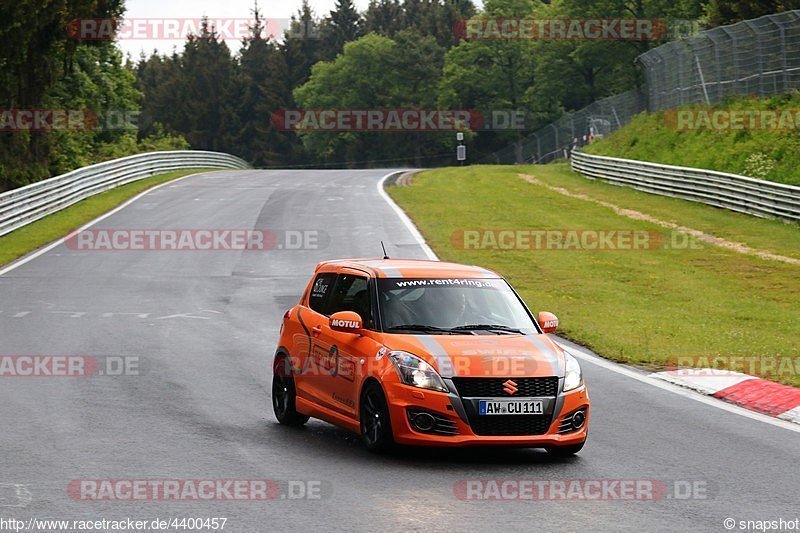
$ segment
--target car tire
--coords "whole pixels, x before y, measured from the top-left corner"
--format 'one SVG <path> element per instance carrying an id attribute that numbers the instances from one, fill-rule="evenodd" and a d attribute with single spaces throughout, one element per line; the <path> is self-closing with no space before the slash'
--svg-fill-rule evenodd
<path id="1" fill-rule="evenodd" d="M 276 362 L 274 368 L 272 386 L 272 401 L 274 413 L 279 423 L 283 425 L 297 427 L 304 425 L 309 420 L 309 416 L 297 412 L 296 407 L 296 390 L 293 375 L 287 358 L 283 357 Z"/>
<path id="2" fill-rule="evenodd" d="M 585 440 L 584 442 L 578 444 L 565 446 L 558 446 L 548 447 L 546 450 L 551 456 L 560 458 L 573 456 L 582 450 L 585 444 Z"/>
<path id="3" fill-rule="evenodd" d="M 369 382 L 362 391 L 360 406 L 360 423 L 362 439 L 368 451 L 375 453 L 384 453 L 391 450 L 395 446 L 388 406 L 384 393 L 380 385 L 375 382 Z"/>

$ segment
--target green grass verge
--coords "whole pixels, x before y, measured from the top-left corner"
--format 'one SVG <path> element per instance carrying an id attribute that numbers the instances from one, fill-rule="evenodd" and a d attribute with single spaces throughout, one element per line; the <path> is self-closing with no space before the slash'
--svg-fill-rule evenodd
<path id="1" fill-rule="evenodd" d="M 665 221 L 685 226 L 757 249 L 763 249 L 777 254 L 800 259 L 800 226 L 710 207 L 701 203 L 650 194 L 626 187 L 612 186 L 601 181 L 586 179 L 570 171 L 567 163 L 556 164 L 534 167 L 530 173 L 546 183 L 590 196 L 622 207 L 641 211 Z"/>
<path id="2" fill-rule="evenodd" d="M 797 304 L 800 291 L 800 266 L 765 260 L 708 245 L 700 249 L 626 251 L 466 250 L 453 239 L 454 233 L 467 229 L 568 229 L 665 231 L 656 225 L 619 216 L 612 209 L 563 195 L 520 179 L 517 174 L 527 173 L 546 183 L 581 192 L 606 201 L 778 253 L 797 256 L 800 245 L 800 230 L 795 226 L 750 217 L 684 201 L 650 195 L 630 189 L 590 181 L 571 173 L 565 165 L 535 166 L 475 167 L 439 169 L 418 174 L 409 187 L 391 187 L 389 193 L 415 222 L 441 259 L 485 266 L 504 274 L 536 311 L 549 310 L 560 316 L 560 334 L 620 362 L 656 367 L 676 357 L 721 356 L 800 356 L 800 308 Z M 800 386 L 800 377 L 795 373 L 762 371 L 754 372 L 777 381 Z"/>
<path id="3" fill-rule="evenodd" d="M 0 237 L 0 266 L 5 265 L 60 238 L 95 218 L 107 212 L 132 197 L 156 185 L 187 175 L 215 169 L 196 169 L 176 171 L 157 175 L 121 186 L 79 202 L 67 208 Z"/>
<path id="4" fill-rule="evenodd" d="M 800 186 L 800 123 L 795 123 L 800 115 L 800 92 L 795 91 L 768 98 L 738 97 L 712 107 L 687 106 L 677 110 L 637 115 L 630 124 L 587 147 L 584 151 L 602 155 L 714 170 L 738 174 Z M 785 111 L 791 113 L 784 118 L 790 118 L 791 124 L 787 121 L 782 129 L 741 129 L 715 130 L 706 127 L 691 131 L 678 131 L 676 113 L 683 111 L 706 111 L 710 110 L 739 111 Z"/>

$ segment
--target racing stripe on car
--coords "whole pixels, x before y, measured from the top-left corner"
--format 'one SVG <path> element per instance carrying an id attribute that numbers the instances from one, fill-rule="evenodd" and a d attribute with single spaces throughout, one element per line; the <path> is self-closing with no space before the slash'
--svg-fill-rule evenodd
<path id="1" fill-rule="evenodd" d="M 520 338 L 524 342 L 528 342 L 534 345 L 543 356 L 547 358 L 551 366 L 551 371 L 553 376 L 564 377 L 564 368 L 562 368 L 558 354 L 554 348 L 546 344 L 541 340 L 532 336 L 524 336 Z"/>
<path id="2" fill-rule="evenodd" d="M 379 272 L 383 277 L 392 278 L 402 278 L 404 277 L 398 269 L 389 267 L 385 267 L 383 262 L 373 261 L 364 261 L 360 263 L 371 268 Z"/>
<path id="3" fill-rule="evenodd" d="M 476 270 L 493 278 L 497 278 L 498 274 L 482 267 L 481 267 L 473 265 L 471 266 L 476 269 Z"/>
<path id="4" fill-rule="evenodd" d="M 393 268 L 383 268 L 382 270 L 387 278 L 404 278 L 403 274 L 397 269 Z"/>
<path id="5" fill-rule="evenodd" d="M 376 268 L 368 264 L 364 264 L 363 266 L 371 272 L 374 277 L 374 278 L 378 278 L 381 276 L 381 272 Z"/>
<path id="6" fill-rule="evenodd" d="M 375 261 L 360 261 L 359 264 L 368 268 L 373 271 L 376 277 L 385 277 L 383 269 L 381 269 Z"/>
<path id="7" fill-rule="evenodd" d="M 448 378 L 456 376 L 455 371 L 455 365 L 444 347 L 432 336 L 416 334 L 412 336 L 417 339 L 425 348 L 428 352 L 435 360 L 438 368 L 437 369 L 441 377 Z"/>

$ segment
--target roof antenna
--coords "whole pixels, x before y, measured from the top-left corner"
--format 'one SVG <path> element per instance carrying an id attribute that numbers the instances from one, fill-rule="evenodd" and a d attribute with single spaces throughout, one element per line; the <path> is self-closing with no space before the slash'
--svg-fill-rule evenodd
<path id="1" fill-rule="evenodd" d="M 384 255 L 383 259 L 390 259 L 386 251 L 386 249 L 383 241 L 381 241 L 381 245 L 383 250 Z"/>

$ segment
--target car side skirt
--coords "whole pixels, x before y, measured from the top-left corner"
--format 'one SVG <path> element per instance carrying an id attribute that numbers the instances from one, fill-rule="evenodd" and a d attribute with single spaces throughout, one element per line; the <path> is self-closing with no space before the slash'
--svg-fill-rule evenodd
<path id="1" fill-rule="evenodd" d="M 296 399 L 296 407 L 297 411 L 305 415 L 325 421 L 356 433 L 360 434 L 360 422 L 312 402 L 304 398 L 298 396 Z"/>

